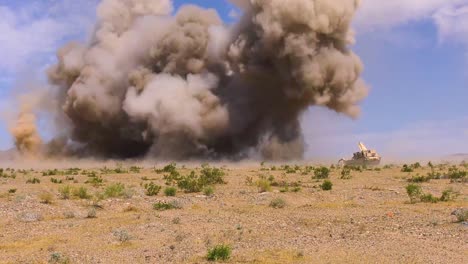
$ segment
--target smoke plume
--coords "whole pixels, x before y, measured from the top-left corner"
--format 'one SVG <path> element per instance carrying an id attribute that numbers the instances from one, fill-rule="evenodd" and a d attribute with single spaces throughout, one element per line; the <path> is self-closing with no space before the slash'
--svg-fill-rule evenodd
<path id="1" fill-rule="evenodd" d="M 258 153 L 265 158 L 276 159 L 300 158 L 305 151 L 299 118 L 308 107 L 318 105 L 354 117 L 359 114 L 359 103 L 367 94 L 367 89 L 360 77 L 363 68 L 360 60 L 348 47 L 354 40 L 350 24 L 358 6 L 359 0 L 241 0 L 231 1 L 244 11 L 243 17 L 234 25 L 225 25 L 215 10 L 186 4 L 173 14 L 172 2 L 168 0 L 103 0 L 97 8 L 97 21 L 93 35 L 88 44 L 69 43 L 57 52 L 58 63 L 48 70 L 49 81 L 57 88 L 57 119 L 66 133 L 61 135 L 61 144 L 52 144 L 68 150 L 62 153 L 119 158 L 150 156 L 169 159 L 204 158 L 240 158 L 252 153 Z M 37 140 L 17 141 L 19 149 Z M 26 133 L 30 139 L 36 139 L 37 131 L 33 129 Z M 27 114 L 20 118 L 26 123 L 33 121 Z"/>

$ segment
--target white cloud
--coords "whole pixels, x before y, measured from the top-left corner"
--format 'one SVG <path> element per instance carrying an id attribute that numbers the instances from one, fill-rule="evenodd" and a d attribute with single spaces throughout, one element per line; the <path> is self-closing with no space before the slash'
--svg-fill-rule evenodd
<path id="1" fill-rule="evenodd" d="M 468 45 L 468 5 L 457 8 L 455 7 L 447 7 L 440 10 L 433 16 L 435 22 L 438 27 L 439 31 L 439 37 L 441 41 L 445 41 L 452 40 L 457 41 L 463 44 Z"/>
<path id="2" fill-rule="evenodd" d="M 387 0 L 363 0 L 360 10 L 358 12 L 355 23 L 358 31 L 362 32 L 378 30 L 385 28 L 390 28 L 400 26 L 412 22 L 427 19 L 431 19 L 434 14 L 443 9 L 456 6 L 468 4 L 468 0 Z"/>
<path id="3" fill-rule="evenodd" d="M 0 41 L 1 45 L 0 54 L 0 77 L 5 78 L 29 66 L 41 64 L 43 60 L 47 60 L 62 43 L 65 39 L 83 33 L 88 25 L 94 12 L 94 6 L 96 1 L 92 0 L 86 1 L 72 1 L 70 0 L 58 1 L 47 0 L 43 1 L 37 1 L 31 0 L 18 7 L 4 6 L 0 5 Z"/>

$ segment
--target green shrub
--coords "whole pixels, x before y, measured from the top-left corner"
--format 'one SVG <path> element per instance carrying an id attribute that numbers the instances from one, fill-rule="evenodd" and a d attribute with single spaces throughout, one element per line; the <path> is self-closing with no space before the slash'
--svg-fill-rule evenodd
<path id="1" fill-rule="evenodd" d="M 413 178 L 408 179 L 408 182 L 417 183 L 428 182 L 432 179 L 430 178 L 432 177 L 424 176 L 417 174 L 418 175 L 411 177 Z"/>
<path id="2" fill-rule="evenodd" d="M 406 190 L 412 204 L 418 201 L 423 193 L 422 192 L 422 187 L 416 184 L 410 184 L 406 186 Z"/>
<path id="3" fill-rule="evenodd" d="M 428 203 L 435 203 L 439 202 L 439 198 L 433 196 L 432 194 L 428 193 L 426 194 L 422 194 L 420 197 L 421 202 Z"/>
<path id="4" fill-rule="evenodd" d="M 39 194 L 39 198 L 41 203 L 46 204 L 52 204 L 53 200 L 53 195 L 51 193 L 47 192 L 41 192 L 43 193 Z"/>
<path id="5" fill-rule="evenodd" d="M 403 172 L 412 172 L 414 171 L 412 167 L 407 165 L 408 164 L 404 164 L 401 170 Z"/>
<path id="6" fill-rule="evenodd" d="M 220 260 L 222 261 L 226 261 L 230 258 L 232 250 L 230 246 L 222 244 L 223 245 L 218 245 L 208 250 L 207 256 L 206 257 L 208 261 L 216 261 Z"/>
<path id="7" fill-rule="evenodd" d="M 166 189 L 165 187 L 164 194 L 167 196 L 176 196 L 177 189 L 174 187 L 167 187 Z"/>
<path id="8" fill-rule="evenodd" d="M 314 171 L 314 178 L 317 179 L 328 179 L 330 171 L 330 169 L 322 166 L 323 167 L 316 168 Z"/>
<path id="9" fill-rule="evenodd" d="M 344 167 L 341 171 L 341 179 L 350 179 L 352 178 L 351 173 L 351 169 L 346 167 Z"/>
<path id="10" fill-rule="evenodd" d="M 273 199 L 270 203 L 269 206 L 276 209 L 280 208 L 284 208 L 286 206 L 286 202 L 281 198 L 277 198 Z"/>
<path id="11" fill-rule="evenodd" d="M 146 195 L 149 196 L 154 196 L 158 195 L 162 187 L 155 184 L 156 183 L 151 182 L 146 184 L 145 183 L 144 187 L 146 191 Z"/>
<path id="12" fill-rule="evenodd" d="M 103 183 L 103 178 L 100 176 L 93 176 L 91 177 L 84 183 L 89 184 L 90 184 L 94 186 L 95 187 L 101 186 Z"/>
<path id="13" fill-rule="evenodd" d="M 55 184 L 61 184 L 62 182 L 63 181 L 55 178 L 51 178 L 50 181 Z"/>
<path id="14" fill-rule="evenodd" d="M 208 186 L 204 188 L 203 192 L 205 196 L 212 196 L 214 194 L 214 190 L 213 187 L 209 186 Z"/>
<path id="15" fill-rule="evenodd" d="M 225 173 L 220 169 L 219 168 L 211 167 L 207 165 L 202 165 L 201 175 L 199 180 L 202 185 L 204 186 L 218 184 L 225 184 L 224 177 Z"/>
<path id="16" fill-rule="evenodd" d="M 260 193 L 266 192 L 270 192 L 271 190 L 271 182 L 267 180 L 263 179 L 259 179 L 256 183 L 257 188 Z"/>
<path id="17" fill-rule="evenodd" d="M 115 198 L 122 197 L 126 195 L 126 189 L 124 184 L 120 183 L 115 183 L 115 184 L 108 185 L 104 191 L 104 196 L 110 198 Z"/>
<path id="18" fill-rule="evenodd" d="M 333 184 L 331 181 L 327 180 L 325 180 L 320 187 L 321 187 L 322 190 L 327 191 L 332 190 Z"/>
<path id="19" fill-rule="evenodd" d="M 174 209 L 181 209 L 181 206 L 175 201 L 171 201 L 173 202 L 158 202 L 154 204 L 153 205 L 153 209 L 158 211 L 162 211 Z"/>
<path id="20" fill-rule="evenodd" d="M 59 252 L 55 252 L 51 254 L 49 259 L 48 262 L 48 263 L 53 264 L 67 264 L 71 263 L 68 257 L 64 256 L 60 253 Z"/>
<path id="21" fill-rule="evenodd" d="M 29 184 L 39 184 L 40 182 L 41 181 L 37 178 L 31 178 L 27 180 L 26 183 Z"/>
<path id="22" fill-rule="evenodd" d="M 88 194 L 88 192 L 87 188 L 82 186 L 83 187 L 76 188 L 72 190 L 72 192 L 73 196 L 82 199 L 88 199 L 92 196 Z"/>
<path id="23" fill-rule="evenodd" d="M 458 181 L 462 182 L 466 182 L 467 180 L 467 178 L 468 172 L 463 170 L 458 169 L 456 166 L 454 166 L 450 168 L 449 169 L 447 176 L 451 181 L 452 182 L 458 182 Z"/>
<path id="24" fill-rule="evenodd" d="M 454 191 L 452 188 L 447 188 L 449 189 L 444 190 L 440 198 L 440 201 L 446 202 L 455 200 L 459 195 L 459 193 Z"/>
<path id="25" fill-rule="evenodd" d="M 61 187 L 59 189 L 60 198 L 63 199 L 69 199 L 71 194 L 71 187 L 68 185 Z"/>
<path id="26" fill-rule="evenodd" d="M 167 165 L 161 170 L 159 170 L 155 169 L 155 172 L 160 173 L 169 173 L 176 172 L 177 166 L 176 168 L 177 164 L 175 163 L 171 163 Z"/>

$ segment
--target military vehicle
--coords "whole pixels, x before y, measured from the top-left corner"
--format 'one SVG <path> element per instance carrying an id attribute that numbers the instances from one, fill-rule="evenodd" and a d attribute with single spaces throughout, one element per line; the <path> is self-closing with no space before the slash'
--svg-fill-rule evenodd
<path id="1" fill-rule="evenodd" d="M 381 160 L 381 158 L 378 153 L 374 150 L 370 150 L 361 142 L 359 142 L 358 146 L 361 151 L 359 152 L 354 153 L 352 159 L 341 159 L 338 164 L 338 165 L 342 167 L 345 166 L 376 166 L 380 164 Z"/>

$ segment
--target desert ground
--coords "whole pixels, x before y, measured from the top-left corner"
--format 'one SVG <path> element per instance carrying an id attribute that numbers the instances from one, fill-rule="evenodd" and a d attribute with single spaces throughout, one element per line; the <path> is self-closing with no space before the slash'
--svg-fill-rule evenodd
<path id="1" fill-rule="evenodd" d="M 466 165 L 411 165 L 407 166 L 389 165 L 376 168 L 342 168 L 304 164 L 240 163 L 214 163 L 209 165 L 200 163 L 174 164 L 161 163 L 149 164 L 119 164 L 110 162 L 105 166 L 97 164 L 74 166 L 64 163 L 52 167 L 44 163 L 31 168 L 14 166 L 0 168 L 0 263 L 209 263 L 215 261 L 230 263 L 468 263 L 468 229 L 467 220 L 468 196 Z M 225 251 L 209 259 L 209 250 L 223 244 Z M 407 192 L 408 185 L 416 186 L 411 198 Z M 326 187 L 325 180 L 332 183 L 331 191 Z"/>

